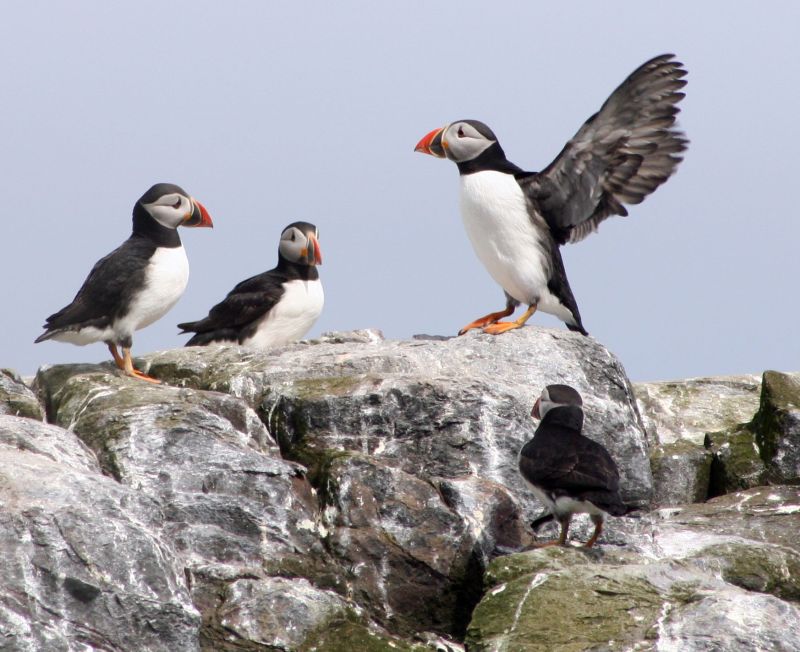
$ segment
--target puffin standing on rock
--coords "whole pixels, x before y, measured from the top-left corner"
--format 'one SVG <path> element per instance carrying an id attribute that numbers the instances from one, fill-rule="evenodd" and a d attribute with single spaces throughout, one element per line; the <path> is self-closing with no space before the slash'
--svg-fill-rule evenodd
<path id="1" fill-rule="evenodd" d="M 196 333 L 185 346 L 205 345 L 217 342 L 231 342 L 253 348 L 264 349 L 300 339 L 310 329 L 321 313 L 324 302 L 324 295 L 317 268 L 322 262 L 318 231 L 314 225 L 306 222 L 295 222 L 284 228 L 280 239 L 277 266 L 271 270 L 243 281 L 236 285 L 223 301 L 211 308 L 207 317 L 198 321 L 178 324 L 182 331 Z"/>
<path id="2" fill-rule="evenodd" d="M 613 459 L 603 446 L 581 434 L 583 422 L 582 400 L 580 394 L 569 385 L 556 384 L 545 387 L 534 406 L 530 415 L 542 420 L 533 438 L 524 445 L 519 455 L 519 469 L 522 476 L 530 485 L 535 495 L 549 509 L 549 514 L 536 519 L 533 524 L 534 529 L 545 522 L 556 519 L 561 527 L 559 540 L 537 546 L 566 545 L 567 535 L 572 515 L 576 513 L 588 513 L 595 526 L 594 533 L 584 546 L 590 549 L 601 534 L 605 515 L 621 516 L 632 510 L 622 502 L 619 493 L 619 472 Z"/>
<path id="3" fill-rule="evenodd" d="M 71 303 L 49 317 L 44 326 L 46 330 L 35 343 L 50 339 L 80 345 L 102 341 L 106 343 L 117 366 L 129 376 L 156 383 L 161 382 L 134 368 L 131 355 L 132 333 L 155 322 L 170 310 L 184 293 L 189 278 L 189 263 L 177 231 L 178 226 L 212 227 L 213 223 L 206 209 L 176 184 L 160 183 L 151 187 L 133 206 L 133 233 L 122 245 L 96 263 Z"/>
<path id="4" fill-rule="evenodd" d="M 476 120 L 461 120 L 431 131 L 418 142 L 415 151 L 455 161 L 460 173 L 460 207 L 465 228 L 479 259 L 506 294 L 506 308 L 477 319 L 459 330 L 459 336 L 476 327 L 487 333 L 498 334 L 523 326 L 537 309 L 558 316 L 570 329 L 587 335 L 565 272 L 558 246 L 581 240 L 597 229 L 600 222 L 613 215 L 628 215 L 624 204 L 638 204 L 673 174 L 689 141 L 674 126 L 686 73 L 682 63 L 674 60 L 674 55 L 666 54 L 651 59 L 634 71 L 609 97 L 598 112 L 587 120 L 552 163 L 540 172 L 526 172 L 508 160 L 491 128 Z M 498 321 L 512 314 L 521 302 L 529 307 L 518 320 L 507 322 Z"/>

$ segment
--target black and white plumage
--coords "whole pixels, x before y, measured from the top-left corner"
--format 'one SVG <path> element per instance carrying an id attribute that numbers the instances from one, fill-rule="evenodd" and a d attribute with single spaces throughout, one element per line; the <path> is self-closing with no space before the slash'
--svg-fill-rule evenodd
<path id="1" fill-rule="evenodd" d="M 213 227 L 212 221 L 206 209 L 176 184 L 159 183 L 151 187 L 134 205 L 132 234 L 122 245 L 96 263 L 71 303 L 49 317 L 44 326 L 46 330 L 35 342 L 51 339 L 81 345 L 102 341 L 107 344 L 117 366 L 131 376 L 158 382 L 134 368 L 131 356 L 133 332 L 154 323 L 170 310 L 182 295 L 188 283 L 189 271 L 188 260 L 177 231 L 178 226 Z M 124 350 L 119 355 L 118 346 Z"/>
<path id="2" fill-rule="evenodd" d="M 534 520 L 534 528 L 552 518 L 559 522 L 561 529 L 557 544 L 565 545 L 571 517 L 576 513 L 588 513 L 595 526 L 595 532 L 585 545 L 590 548 L 601 534 L 605 513 L 620 517 L 631 510 L 621 501 L 619 490 L 619 473 L 613 458 L 602 445 L 582 435 L 583 418 L 582 401 L 579 393 L 571 387 L 559 384 L 547 386 L 535 403 L 531 415 L 542 420 L 534 435 L 521 449 L 519 459 L 519 470 L 537 497 L 549 509 L 549 514 Z"/>
<path id="3" fill-rule="evenodd" d="M 624 204 L 638 204 L 673 174 L 689 141 L 674 126 L 687 70 L 670 55 L 660 55 L 640 66 L 613 92 L 598 112 L 587 120 L 552 163 L 540 172 L 527 172 L 508 161 L 493 131 L 477 120 L 460 120 L 428 133 L 416 146 L 416 151 L 453 160 L 459 168 L 461 184 L 460 198 L 462 218 L 474 249 L 491 276 L 506 292 L 506 309 L 479 318 L 462 329 L 460 335 L 475 327 L 495 335 L 522 326 L 537 309 L 558 316 L 570 329 L 587 334 L 567 279 L 558 246 L 583 239 L 610 215 L 628 215 Z M 512 314 L 519 304 L 528 304 L 528 311 L 517 321 L 499 322 L 501 318 Z"/>
<path id="4" fill-rule="evenodd" d="M 182 331 L 196 333 L 185 346 L 205 345 L 216 342 L 232 342 L 253 348 L 265 349 L 300 339 L 305 335 L 320 315 L 324 302 L 324 295 L 317 268 L 322 262 L 317 227 L 306 222 L 294 222 L 285 228 L 281 235 L 277 266 L 273 269 L 238 283 L 224 300 L 212 308 L 205 319 L 179 324 Z"/>

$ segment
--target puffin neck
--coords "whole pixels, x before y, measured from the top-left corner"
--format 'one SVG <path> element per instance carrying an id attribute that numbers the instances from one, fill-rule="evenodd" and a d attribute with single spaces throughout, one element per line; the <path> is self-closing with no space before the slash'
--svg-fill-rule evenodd
<path id="1" fill-rule="evenodd" d="M 176 229 L 165 227 L 157 221 L 137 203 L 134 208 L 133 213 L 133 235 L 145 238 L 151 241 L 158 247 L 176 248 L 181 246 L 181 241 Z"/>
<path id="2" fill-rule="evenodd" d="M 517 174 L 524 171 L 507 159 L 503 150 L 499 143 L 495 142 L 485 150 L 478 156 L 468 161 L 456 162 L 461 175 L 469 174 L 484 171 L 496 171 L 511 174 Z"/>
<path id="3" fill-rule="evenodd" d="M 584 415 L 583 411 L 580 407 L 572 405 L 566 405 L 550 409 L 545 415 L 541 422 L 541 425 L 555 425 L 571 429 L 580 432 L 582 429 Z"/>
<path id="4" fill-rule="evenodd" d="M 313 265 L 308 265 L 291 262 L 279 252 L 279 258 L 276 270 L 284 274 L 287 279 L 293 280 L 297 279 L 306 281 L 315 280 L 319 278 L 317 267 Z"/>

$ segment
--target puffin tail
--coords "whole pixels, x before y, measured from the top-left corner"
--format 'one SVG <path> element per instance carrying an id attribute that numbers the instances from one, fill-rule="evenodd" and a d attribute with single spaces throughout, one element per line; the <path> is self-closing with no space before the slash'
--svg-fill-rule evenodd
<path id="1" fill-rule="evenodd" d="M 575 331 L 580 333 L 585 336 L 588 336 L 589 334 L 585 329 L 581 323 L 571 324 L 565 321 L 565 324 L 570 331 Z"/>

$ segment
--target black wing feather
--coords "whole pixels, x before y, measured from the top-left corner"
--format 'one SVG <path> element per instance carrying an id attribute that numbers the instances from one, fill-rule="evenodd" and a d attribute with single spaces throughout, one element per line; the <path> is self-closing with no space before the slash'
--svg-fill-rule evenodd
<path id="1" fill-rule="evenodd" d="M 145 270 L 155 250 L 155 245 L 143 238 L 132 236 L 116 249 L 101 259 L 95 264 L 71 303 L 48 317 L 44 326 L 47 331 L 34 341 L 38 342 L 48 339 L 57 333 L 92 326 L 103 329 L 126 312 L 132 298 L 144 283 Z"/>
<path id="2" fill-rule="evenodd" d="M 546 490 L 561 489 L 572 495 L 579 495 L 585 492 L 598 490 L 616 492 L 619 488 L 619 475 L 616 465 L 607 450 L 599 444 L 581 435 L 562 431 L 557 437 L 547 438 L 536 437 L 523 447 L 520 456 L 520 471 L 529 482 Z"/>
<path id="3" fill-rule="evenodd" d="M 287 279 L 286 275 L 275 269 L 255 276 L 238 283 L 228 294 L 224 300 L 212 307 L 207 317 L 199 321 L 177 324 L 183 333 L 190 332 L 197 333 L 186 344 L 186 346 L 204 345 L 216 341 L 242 341 L 255 330 L 255 324 L 275 306 L 284 294 L 283 284 Z"/>
<path id="4" fill-rule="evenodd" d="M 628 215 L 624 204 L 638 204 L 673 174 L 688 144 L 684 134 L 675 128 L 675 121 L 687 71 L 670 53 L 653 58 L 639 67 L 613 92 L 598 112 L 589 118 L 551 164 L 540 173 L 518 175 L 518 181 L 530 200 L 544 216 L 558 244 L 579 241 L 595 230 L 600 222 L 613 215 Z"/>

